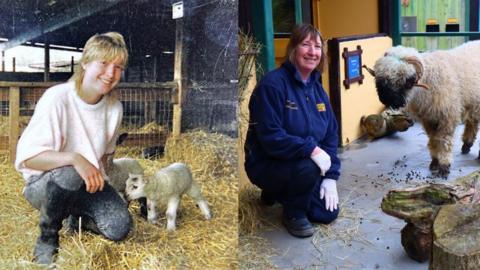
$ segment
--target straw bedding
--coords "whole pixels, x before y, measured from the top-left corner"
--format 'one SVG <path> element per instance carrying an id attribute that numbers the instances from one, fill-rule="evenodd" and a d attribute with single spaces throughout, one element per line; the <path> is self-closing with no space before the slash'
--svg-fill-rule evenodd
<path id="1" fill-rule="evenodd" d="M 208 221 L 204 219 L 200 211 L 191 199 L 185 196 L 182 200 L 177 219 L 177 230 L 171 234 L 166 231 L 164 213 L 158 225 L 151 225 L 139 217 L 139 206 L 133 202 L 130 207 L 134 222 L 134 227 L 125 241 L 115 243 L 99 236 L 84 232 L 70 234 L 63 229 L 60 234 L 60 251 L 56 261 L 56 269 L 217 269 L 238 269 L 237 251 L 238 241 L 237 213 L 238 205 L 238 181 L 234 139 L 221 135 L 197 131 L 180 135 L 178 139 L 167 140 L 165 157 L 157 160 L 148 160 L 139 158 L 141 149 L 127 148 L 119 148 L 116 157 L 128 156 L 138 158 L 146 173 L 151 174 L 158 168 L 174 162 L 184 162 L 189 165 L 195 178 L 201 186 L 203 194 L 208 202 L 214 217 Z M 38 233 L 38 212 L 30 206 L 22 196 L 23 180 L 9 162 L 2 162 L 0 168 L 3 178 L 0 194 L 0 263 L 2 269 L 43 269 L 31 262 L 33 249 Z"/>

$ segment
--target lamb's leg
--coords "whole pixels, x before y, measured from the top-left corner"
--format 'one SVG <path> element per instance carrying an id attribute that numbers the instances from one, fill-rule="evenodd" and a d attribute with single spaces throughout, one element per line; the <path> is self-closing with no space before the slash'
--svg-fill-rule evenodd
<path id="1" fill-rule="evenodd" d="M 440 123 L 436 122 L 424 122 L 424 127 L 428 135 L 429 139 L 428 145 L 432 159 L 432 161 L 430 164 L 430 170 L 436 175 L 443 177 L 447 177 L 450 171 L 450 166 L 452 158 L 452 153 L 453 139 L 455 123 L 450 123 L 445 119 L 453 119 L 451 118 L 444 117 L 445 122 Z"/>
<path id="2" fill-rule="evenodd" d="M 157 221 L 156 204 L 157 204 L 156 201 L 150 200 L 147 197 L 147 206 L 148 208 L 147 219 L 149 223 L 155 224 Z"/>
<path id="3" fill-rule="evenodd" d="M 138 199 L 137 200 L 140 206 L 140 216 L 145 219 L 147 219 L 148 214 L 147 205 L 147 199 L 144 197 L 142 197 Z"/>
<path id="4" fill-rule="evenodd" d="M 172 196 L 168 201 L 167 209 L 166 213 L 167 221 L 167 230 L 170 231 L 174 231 L 176 228 L 175 221 L 176 223 L 176 215 L 178 206 L 180 201 L 180 197 L 178 196 Z"/>
<path id="5" fill-rule="evenodd" d="M 206 201 L 203 197 L 201 193 L 201 190 L 198 184 L 194 181 L 192 181 L 192 183 L 189 189 L 188 191 L 187 189 L 187 194 L 193 198 L 196 202 L 201 211 L 207 220 L 211 218 L 211 214 L 208 205 Z"/>
<path id="6" fill-rule="evenodd" d="M 475 141 L 478 129 L 478 123 L 479 123 L 477 119 L 466 119 L 465 122 L 465 126 L 463 135 L 462 139 L 463 143 L 462 148 L 462 154 L 466 154 L 470 152 L 470 150 L 473 145 L 474 141 Z"/>

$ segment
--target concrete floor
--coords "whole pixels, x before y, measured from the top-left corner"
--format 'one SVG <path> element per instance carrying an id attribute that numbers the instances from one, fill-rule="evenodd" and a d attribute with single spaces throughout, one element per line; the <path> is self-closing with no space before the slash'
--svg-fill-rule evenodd
<path id="1" fill-rule="evenodd" d="M 264 209 L 264 214 L 277 225 L 278 229 L 260 232 L 278 253 L 270 258 L 270 262 L 280 269 L 410 269 L 428 269 L 428 262 L 419 263 L 410 259 L 404 251 L 400 241 L 400 232 L 406 223 L 402 220 L 384 214 L 380 208 L 382 197 L 392 188 L 406 187 L 431 181 L 436 182 L 452 181 L 458 177 L 466 175 L 478 169 L 480 164 L 476 159 L 479 149 L 476 143 L 472 148 L 470 154 L 460 155 L 462 126 L 457 127 L 454 148 L 454 159 L 448 179 L 434 179 L 427 168 L 430 162 L 427 146 L 427 136 L 418 123 L 406 131 L 370 142 L 363 140 L 356 141 L 341 150 L 342 170 L 338 188 L 343 211 L 338 219 L 329 226 L 319 226 L 313 238 L 301 239 L 290 236 L 280 223 L 281 209 L 278 205 Z"/>

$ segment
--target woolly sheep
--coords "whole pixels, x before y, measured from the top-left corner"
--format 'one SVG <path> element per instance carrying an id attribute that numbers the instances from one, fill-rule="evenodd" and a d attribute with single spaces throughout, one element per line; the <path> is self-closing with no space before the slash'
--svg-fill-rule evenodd
<path id="1" fill-rule="evenodd" d="M 127 202 L 125 195 L 126 182 L 130 174 L 144 175 L 144 170 L 140 164 L 136 159 L 130 158 L 123 158 L 113 159 L 114 153 L 108 155 L 105 162 L 105 172 L 107 176 L 106 180 L 119 194 Z M 146 200 L 141 198 L 138 199 L 140 207 L 141 216 L 146 217 L 147 213 Z M 128 135 L 124 133 L 119 136 L 119 137 L 116 143 L 119 145 L 125 140 Z"/>
<path id="2" fill-rule="evenodd" d="M 381 137 L 390 135 L 398 131 L 405 131 L 414 124 L 414 121 L 407 115 L 403 111 L 391 110 L 386 110 L 379 114 L 373 114 L 366 116 L 362 116 L 360 122 L 361 129 L 363 133 L 367 134 L 370 139 L 380 138 Z"/>
<path id="3" fill-rule="evenodd" d="M 448 176 L 452 159 L 453 136 L 456 127 L 462 119 L 465 124 L 463 139 L 462 154 L 468 153 L 476 138 L 480 116 L 480 41 L 472 41 L 450 50 L 440 50 L 431 52 L 419 53 L 416 49 L 399 46 L 389 49 L 384 56 L 376 61 L 373 72 L 380 101 L 388 107 L 397 108 L 406 106 L 409 113 L 421 122 L 429 138 L 428 146 L 432 160 L 429 167 L 432 172 L 444 177 Z"/>
<path id="4" fill-rule="evenodd" d="M 144 170 L 136 159 L 130 158 L 123 158 L 113 159 L 113 155 L 109 155 L 107 158 L 107 161 L 105 165 L 105 171 L 108 177 L 107 181 L 112 187 L 120 193 L 124 194 L 126 186 L 126 182 L 129 177 L 129 174 L 139 174 L 144 175 Z"/>
<path id="5" fill-rule="evenodd" d="M 166 215 L 167 219 L 167 230 L 171 231 L 175 230 L 176 214 L 182 195 L 186 193 L 194 199 L 207 220 L 212 218 L 207 203 L 203 197 L 199 185 L 193 179 L 189 169 L 184 163 L 174 163 L 166 167 L 158 170 L 150 177 L 144 177 L 140 174 L 131 174 L 127 180 L 126 185 L 126 194 L 129 199 L 136 199 L 142 197 L 147 197 L 148 215 L 148 222 L 155 224 L 157 219 L 156 207 L 160 205 L 167 205 Z"/>

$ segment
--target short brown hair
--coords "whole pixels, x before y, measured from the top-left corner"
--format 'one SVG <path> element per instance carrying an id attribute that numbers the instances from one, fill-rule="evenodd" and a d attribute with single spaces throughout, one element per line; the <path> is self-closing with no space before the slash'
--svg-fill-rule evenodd
<path id="1" fill-rule="evenodd" d="M 323 72 L 326 60 L 326 55 L 324 47 L 324 41 L 321 35 L 320 31 L 310 24 L 299 24 L 301 25 L 296 25 L 291 34 L 287 47 L 286 58 L 290 60 L 290 62 L 294 63 L 294 55 L 297 47 L 303 40 L 309 36 L 314 39 L 318 37 L 320 38 L 322 45 L 322 50 L 320 63 L 317 68 L 321 74 Z"/>
<path id="2" fill-rule="evenodd" d="M 127 64 L 128 60 L 128 51 L 123 36 L 117 32 L 109 32 L 101 34 L 96 34 L 89 38 L 85 44 L 80 62 L 70 80 L 75 82 L 76 92 L 81 93 L 81 85 L 86 71 L 83 69 L 82 64 L 86 64 L 92 61 L 98 60 L 110 62 L 120 60 L 124 68 Z"/>

